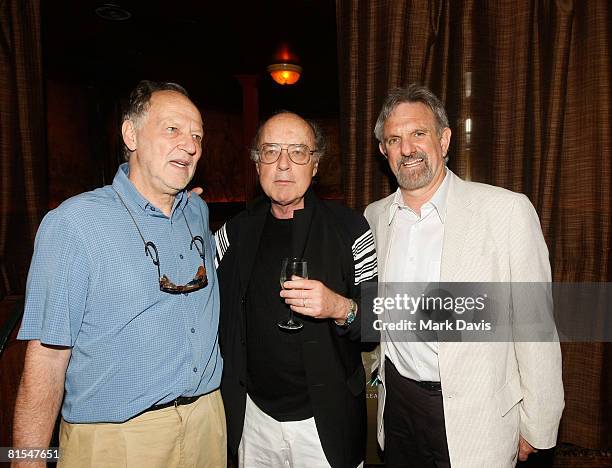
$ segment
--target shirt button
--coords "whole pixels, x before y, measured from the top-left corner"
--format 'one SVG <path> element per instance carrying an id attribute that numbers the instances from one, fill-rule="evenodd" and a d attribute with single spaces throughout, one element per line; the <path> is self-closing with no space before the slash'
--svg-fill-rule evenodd
<path id="1" fill-rule="evenodd" d="M 153 211 L 155 211 L 155 208 L 152 206 L 150 206 L 150 210 Z"/>
<path id="2" fill-rule="evenodd" d="M 180 259 L 183 259 L 185 257 L 181 254 L 179 255 Z"/>
<path id="3" fill-rule="evenodd" d="M 195 333 L 195 328 L 191 328 L 191 333 Z"/>
<path id="4" fill-rule="evenodd" d="M 194 367 L 193 370 L 194 373 L 196 373 L 198 369 L 196 368 L 198 367 Z"/>

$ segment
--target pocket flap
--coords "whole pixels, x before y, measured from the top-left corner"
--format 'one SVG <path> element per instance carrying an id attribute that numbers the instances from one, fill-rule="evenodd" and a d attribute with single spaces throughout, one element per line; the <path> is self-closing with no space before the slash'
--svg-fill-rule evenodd
<path id="1" fill-rule="evenodd" d="M 496 392 L 495 397 L 502 417 L 506 415 L 513 407 L 523 399 L 520 383 L 520 377 L 518 373 L 516 373 Z"/>

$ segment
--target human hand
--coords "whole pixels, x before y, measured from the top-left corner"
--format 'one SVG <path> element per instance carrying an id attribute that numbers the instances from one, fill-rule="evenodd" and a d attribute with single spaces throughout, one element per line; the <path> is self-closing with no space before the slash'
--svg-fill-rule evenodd
<path id="1" fill-rule="evenodd" d="M 201 196 L 203 192 L 203 188 L 201 187 L 193 187 L 191 191 L 188 192 L 188 197 L 191 197 L 192 195 L 197 196 Z"/>
<path id="2" fill-rule="evenodd" d="M 280 291 L 280 295 L 294 312 L 312 317 L 318 319 L 330 318 L 336 320 L 343 320 L 346 316 L 347 312 L 350 307 L 350 301 L 328 288 L 321 282 L 316 280 L 302 279 L 294 276 L 291 280 L 284 282 L 284 289 Z"/>
<path id="3" fill-rule="evenodd" d="M 519 444 L 518 446 L 519 450 L 518 459 L 523 462 L 527 460 L 530 454 L 538 451 L 532 446 L 521 436 L 519 438 Z"/>

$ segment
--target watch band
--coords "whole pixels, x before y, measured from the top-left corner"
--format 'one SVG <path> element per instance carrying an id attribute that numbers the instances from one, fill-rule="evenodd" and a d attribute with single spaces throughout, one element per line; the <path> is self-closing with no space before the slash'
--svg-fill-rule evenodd
<path id="1" fill-rule="evenodd" d="M 349 310 L 348 310 L 343 322 L 340 322 L 337 320 L 334 321 L 336 325 L 343 327 L 350 325 L 355 319 L 357 314 L 358 306 L 356 302 L 352 299 L 349 299 L 350 303 Z"/>

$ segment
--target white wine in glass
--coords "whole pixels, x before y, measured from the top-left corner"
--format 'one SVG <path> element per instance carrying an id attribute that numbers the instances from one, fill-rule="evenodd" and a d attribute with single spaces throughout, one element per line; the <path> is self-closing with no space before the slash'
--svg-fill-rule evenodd
<path id="1" fill-rule="evenodd" d="M 307 261 L 303 258 L 293 258 L 284 258 L 281 263 L 280 282 L 281 288 L 285 289 L 283 285 L 285 281 L 289 280 L 294 276 L 300 277 L 302 279 L 308 279 L 307 266 Z M 289 318 L 276 324 L 282 329 L 287 330 L 298 330 L 303 327 L 303 323 L 299 320 L 294 318 L 293 310 L 289 306 Z"/>

